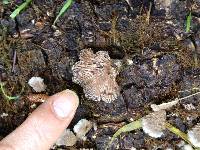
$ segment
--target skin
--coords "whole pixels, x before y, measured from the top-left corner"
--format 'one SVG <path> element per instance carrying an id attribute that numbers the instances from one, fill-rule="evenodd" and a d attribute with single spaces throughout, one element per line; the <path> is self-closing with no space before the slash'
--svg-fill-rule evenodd
<path id="1" fill-rule="evenodd" d="M 37 108 L 20 126 L 1 141 L 0 142 L 0 149 L 3 150 L 48 150 L 52 146 L 62 133 L 68 126 L 73 118 L 79 103 L 79 100 L 77 95 L 73 92 L 69 90 L 64 91 L 56 94 L 52 96 L 46 101 Z M 64 111 L 65 116 L 61 115 L 58 115 L 55 110 L 55 105 L 54 105 L 58 100 L 60 104 L 62 102 L 64 107 L 65 105 L 63 104 L 67 104 L 66 109 L 66 111 Z"/>

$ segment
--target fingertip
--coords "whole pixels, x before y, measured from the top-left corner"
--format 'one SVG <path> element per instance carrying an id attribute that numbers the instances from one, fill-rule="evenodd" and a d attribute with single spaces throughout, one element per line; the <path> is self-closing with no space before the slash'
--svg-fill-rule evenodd
<path id="1" fill-rule="evenodd" d="M 77 93 L 71 90 L 67 89 L 67 90 L 62 91 L 66 93 L 67 96 L 68 94 L 69 99 L 73 100 L 73 101 L 75 108 L 77 108 L 79 104 L 79 98 L 77 94 L 75 94 Z M 70 99 L 70 97 L 71 97 L 71 98 Z"/>
<path id="2" fill-rule="evenodd" d="M 37 149 L 38 150 L 49 149 L 51 146 L 57 139 L 63 131 L 70 123 L 73 118 L 74 115 L 79 104 L 79 99 L 76 93 L 70 90 L 65 90 L 52 96 L 44 103 L 39 106 L 26 120 L 26 121 L 13 132 L 10 134 L 5 138 L 4 138 L 0 144 L 0 150 L 2 146 L 2 144 L 6 145 L 10 145 L 17 149 L 24 150 L 33 150 Z"/>
<path id="3" fill-rule="evenodd" d="M 56 117 L 60 118 L 58 119 L 63 119 L 68 117 L 73 116 L 73 115 L 75 112 L 79 104 L 79 99 L 76 93 L 73 91 L 66 89 L 68 90 L 65 90 L 51 97 L 52 101 L 52 110 Z"/>

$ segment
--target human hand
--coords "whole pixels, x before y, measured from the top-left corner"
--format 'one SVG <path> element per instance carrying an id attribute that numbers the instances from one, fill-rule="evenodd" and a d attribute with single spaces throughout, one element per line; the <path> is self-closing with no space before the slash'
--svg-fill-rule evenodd
<path id="1" fill-rule="evenodd" d="M 69 90 L 65 90 L 52 96 L 46 101 L 37 108 L 20 126 L 1 141 L 0 142 L 0 149 L 3 150 L 48 150 L 52 146 L 62 133 L 64 130 L 70 123 L 73 118 L 79 103 L 79 101 L 78 97 L 74 92 Z"/>

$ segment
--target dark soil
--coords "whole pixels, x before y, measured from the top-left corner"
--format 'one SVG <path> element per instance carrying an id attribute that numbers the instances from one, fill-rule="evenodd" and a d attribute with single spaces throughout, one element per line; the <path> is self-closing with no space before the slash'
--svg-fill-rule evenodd
<path id="1" fill-rule="evenodd" d="M 104 149 L 110 137 L 123 125 L 131 121 L 140 118 L 152 111 L 150 107 L 152 103 L 160 104 L 164 102 L 168 102 L 176 98 L 186 96 L 198 91 L 200 87 L 200 4 L 199 0 L 173 0 L 167 7 L 162 0 L 130 0 L 131 6 L 124 0 L 76 0 L 69 10 L 62 16 L 56 24 L 56 28 L 51 26 L 64 2 L 60 0 L 49 1 L 39 0 L 34 0 L 29 7 L 17 16 L 15 20 L 10 20 L 9 15 L 22 1 L 11 1 L 8 5 L 0 4 L 0 82 L 6 82 L 5 88 L 9 95 L 17 95 L 21 90 L 24 85 L 25 87 L 24 91 L 21 96 L 17 101 L 9 101 L 2 95 L 0 95 L 0 138 L 4 137 L 20 125 L 35 108 L 31 108 L 32 104 L 27 98 L 28 95 L 35 92 L 27 85 L 27 81 L 33 76 L 39 76 L 44 78 L 47 89 L 45 94 L 52 95 L 65 89 L 71 89 L 77 92 L 80 98 L 80 105 L 73 121 L 70 126 L 71 127 L 81 119 L 86 118 L 97 123 L 98 127 L 97 131 L 89 131 L 86 142 L 78 142 L 74 148 L 85 148 Z M 122 63 L 117 80 L 121 90 L 121 94 L 118 99 L 112 103 L 108 104 L 104 102 L 95 102 L 85 98 L 82 88 L 78 85 L 72 82 L 72 73 L 71 68 L 74 63 L 78 61 L 80 51 L 85 48 L 92 48 L 93 52 L 102 51 L 108 51 L 110 56 L 114 60 L 118 59 Z M 134 147 L 137 149 L 164 149 L 168 148 L 177 149 L 181 149 L 176 145 L 182 140 L 175 135 L 167 132 L 164 136 L 158 139 L 151 138 L 140 130 L 134 132 L 124 133 L 112 144 L 111 149 L 130 149 Z M 181 130 L 185 132 L 200 121 L 200 94 L 184 100 L 167 112 L 167 117 L 169 122 Z M 192 18 L 191 31 L 186 34 L 186 18 L 190 11 L 192 12 Z M 193 109 L 188 109 L 189 104 L 195 107 Z M 3 112 L 9 116 L 2 116 Z"/>

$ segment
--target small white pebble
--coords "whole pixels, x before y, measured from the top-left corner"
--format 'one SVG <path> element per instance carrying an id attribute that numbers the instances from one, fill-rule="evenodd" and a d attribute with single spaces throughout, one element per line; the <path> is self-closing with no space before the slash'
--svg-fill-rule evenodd
<path id="1" fill-rule="evenodd" d="M 7 117 L 9 115 L 6 113 L 2 113 L 1 116 L 1 118 Z"/>
<path id="2" fill-rule="evenodd" d="M 171 21 L 166 21 L 167 24 L 173 25 L 173 22 Z"/>
<path id="3" fill-rule="evenodd" d="M 194 105 L 190 103 L 191 104 L 183 104 L 184 108 L 187 110 L 192 110 L 196 109 Z"/>
<path id="4" fill-rule="evenodd" d="M 173 116 L 177 117 L 180 116 L 176 113 L 172 113 L 167 116 Z"/>
<path id="5" fill-rule="evenodd" d="M 133 63 L 134 62 L 130 59 L 128 59 L 126 60 L 128 65 L 132 65 Z"/>
<path id="6" fill-rule="evenodd" d="M 31 105 L 30 108 L 34 109 L 35 107 L 36 109 L 36 104 L 35 103 Z"/>
<path id="7" fill-rule="evenodd" d="M 54 36 L 57 37 L 62 35 L 62 32 L 60 30 L 56 30 L 54 33 Z"/>
<path id="8" fill-rule="evenodd" d="M 18 38 L 19 37 L 19 33 L 15 33 L 11 36 L 14 38 Z"/>
<path id="9" fill-rule="evenodd" d="M 33 18 L 31 21 L 32 24 L 35 24 L 35 20 Z"/>
<path id="10" fill-rule="evenodd" d="M 93 127 L 94 131 L 97 131 L 98 128 L 96 123 L 93 123 Z"/>
<path id="11" fill-rule="evenodd" d="M 76 134 L 77 137 L 83 140 L 87 140 L 85 139 L 86 137 L 85 136 L 93 126 L 93 123 L 92 122 L 85 119 L 81 119 L 74 127 L 73 130 Z"/>
<path id="12" fill-rule="evenodd" d="M 53 12 L 51 12 L 47 10 L 47 14 L 46 12 L 47 16 L 52 17 L 53 16 Z"/>
<path id="13" fill-rule="evenodd" d="M 96 139 L 96 135 L 93 135 L 92 138 L 95 139 Z"/>
<path id="14" fill-rule="evenodd" d="M 44 83 L 44 79 L 40 77 L 31 77 L 33 78 L 29 79 L 28 84 L 32 87 L 34 91 L 39 92 L 45 91 L 46 89 L 46 85 Z"/>
<path id="15" fill-rule="evenodd" d="M 130 118 L 130 121 L 134 121 L 134 119 L 132 118 Z"/>

